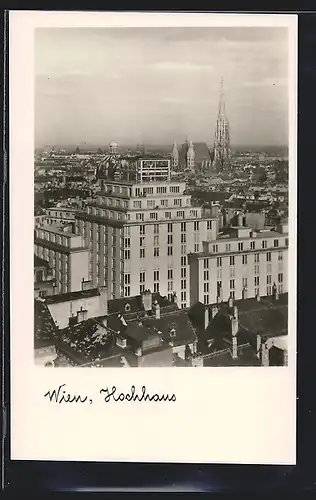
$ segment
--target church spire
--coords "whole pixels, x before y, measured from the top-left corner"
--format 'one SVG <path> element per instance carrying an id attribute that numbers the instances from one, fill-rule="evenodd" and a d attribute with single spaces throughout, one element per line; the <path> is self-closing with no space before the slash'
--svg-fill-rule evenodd
<path id="1" fill-rule="evenodd" d="M 172 153 L 171 154 L 172 166 L 173 168 L 177 168 L 179 163 L 179 153 L 177 147 L 176 142 L 174 142 L 173 145 Z"/>
<path id="2" fill-rule="evenodd" d="M 220 89 L 219 108 L 217 121 L 216 126 L 214 145 L 214 152 L 213 169 L 217 171 L 217 172 L 221 171 L 229 166 L 230 158 L 230 136 L 229 123 L 226 114 L 225 106 L 224 87 L 224 81 L 222 76 L 220 83 Z"/>

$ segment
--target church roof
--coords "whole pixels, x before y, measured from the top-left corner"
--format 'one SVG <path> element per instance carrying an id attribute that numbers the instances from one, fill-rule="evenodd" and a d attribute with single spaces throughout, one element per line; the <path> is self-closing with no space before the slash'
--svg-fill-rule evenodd
<path id="1" fill-rule="evenodd" d="M 210 161 L 211 159 L 211 154 L 208 147 L 206 143 L 200 142 L 193 142 L 193 147 L 195 154 L 195 159 L 196 163 L 200 163 L 204 161 Z M 179 152 L 179 156 L 180 162 L 185 162 L 187 153 L 189 148 L 189 144 L 188 143 L 184 143 L 181 147 Z"/>

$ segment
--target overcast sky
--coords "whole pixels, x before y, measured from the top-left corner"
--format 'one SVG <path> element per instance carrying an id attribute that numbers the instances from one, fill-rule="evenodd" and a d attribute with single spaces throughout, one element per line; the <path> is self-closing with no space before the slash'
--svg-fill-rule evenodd
<path id="1" fill-rule="evenodd" d="M 35 55 L 35 146 L 89 143 L 105 145 L 114 140 L 121 144 L 145 143 L 156 144 L 183 143 L 186 135 L 191 141 L 206 141 L 210 146 L 213 142 L 218 105 L 220 77 L 224 76 L 226 108 L 231 127 L 231 141 L 233 145 L 288 145 L 288 105 L 287 30 L 279 28 L 99 28 L 47 28 L 36 30 Z"/>

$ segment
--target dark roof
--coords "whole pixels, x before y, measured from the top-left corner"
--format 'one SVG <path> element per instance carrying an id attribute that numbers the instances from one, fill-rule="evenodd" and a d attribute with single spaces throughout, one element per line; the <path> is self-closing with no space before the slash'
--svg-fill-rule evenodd
<path id="1" fill-rule="evenodd" d="M 91 222 L 95 222 L 99 224 L 104 225 L 116 227 L 120 228 L 124 226 L 124 221 L 115 219 L 111 219 L 95 215 L 89 214 L 85 212 L 77 212 L 75 216 L 76 219 L 89 221 Z M 108 208 L 111 210 L 112 206 L 111 208 Z"/>
<path id="2" fill-rule="evenodd" d="M 34 256 L 34 268 L 39 267 L 44 267 L 49 268 L 49 262 L 35 255 Z"/>
<path id="3" fill-rule="evenodd" d="M 254 351 L 250 345 L 242 347 L 238 349 L 238 357 L 235 359 L 232 358 L 231 351 L 227 349 L 217 353 L 214 355 L 204 358 L 204 366 L 209 367 L 240 366 L 261 366 L 260 359 L 256 355 Z"/>
<path id="4" fill-rule="evenodd" d="M 94 319 L 92 318 L 68 327 L 62 330 L 61 330 L 59 339 L 56 343 L 56 348 L 69 357 L 79 365 L 101 359 L 106 356 L 109 349 L 112 346 L 113 340 L 112 336 L 106 328 L 101 323 Z"/>
<path id="5" fill-rule="evenodd" d="M 45 297 L 45 302 L 47 305 L 59 303 L 81 299 L 93 297 L 100 295 L 100 292 L 98 288 L 95 288 L 91 289 L 73 292 L 72 292 L 50 296 L 49 295 L 46 299 Z"/>
<path id="6" fill-rule="evenodd" d="M 127 311 L 125 308 L 128 304 L 128 313 L 131 314 L 139 312 L 144 311 L 141 294 L 136 296 L 123 298 L 113 299 L 108 301 L 108 314 L 119 313 L 126 315 Z M 152 305 L 157 300 L 161 308 L 162 307 L 166 307 L 175 304 L 171 302 L 166 298 L 162 296 L 158 293 L 152 293 Z"/>
<path id="7" fill-rule="evenodd" d="M 195 162 L 198 163 L 204 161 L 204 160 L 209 161 L 211 160 L 211 154 L 208 147 L 206 143 L 193 142 L 193 147 L 195 154 Z M 179 151 L 179 159 L 180 163 L 182 163 L 186 160 L 186 156 L 188 149 L 188 143 L 183 143 Z"/>
<path id="8" fill-rule="evenodd" d="M 45 304 L 45 303 L 39 300 L 34 300 L 34 348 L 36 349 L 50 345 L 54 345 L 55 343 L 57 332 L 57 328 L 51 315 L 49 310 Z"/>
<path id="9" fill-rule="evenodd" d="M 218 191 L 203 191 L 198 190 L 191 192 L 192 197 L 196 198 L 204 202 L 218 201 L 222 201 L 222 202 L 229 198 L 231 195 L 231 193 L 224 192 Z"/>

